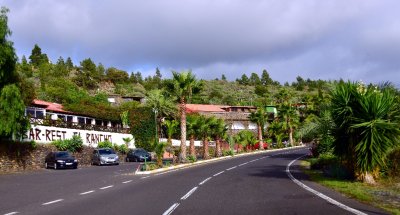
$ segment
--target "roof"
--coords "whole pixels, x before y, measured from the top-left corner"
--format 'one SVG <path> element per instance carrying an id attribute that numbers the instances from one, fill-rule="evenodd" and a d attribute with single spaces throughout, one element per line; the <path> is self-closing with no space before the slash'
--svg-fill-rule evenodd
<path id="1" fill-rule="evenodd" d="M 34 99 L 32 103 L 32 105 L 37 106 L 39 106 L 49 111 L 51 111 L 61 113 L 71 113 L 73 112 L 63 110 L 63 105 L 56 103 L 47 102 L 42 100 Z"/>
<path id="2" fill-rule="evenodd" d="M 199 112 L 225 112 L 225 110 L 221 108 L 227 107 L 225 106 L 221 105 L 217 105 L 199 104 L 186 104 L 186 109 L 188 113 Z"/>

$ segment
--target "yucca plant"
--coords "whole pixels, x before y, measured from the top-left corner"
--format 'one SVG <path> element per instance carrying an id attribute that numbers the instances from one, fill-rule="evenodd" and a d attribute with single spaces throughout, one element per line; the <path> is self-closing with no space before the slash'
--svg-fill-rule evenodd
<path id="1" fill-rule="evenodd" d="M 399 115 L 396 94 L 393 90 L 387 87 L 380 89 L 374 86 L 366 86 L 362 83 L 340 82 L 331 93 L 332 99 L 332 117 L 337 127 L 334 131 L 336 139 L 334 142 L 335 154 L 345 159 L 352 167 L 354 172 L 367 183 L 375 183 L 372 172 L 386 165 L 386 155 L 394 146 L 399 144 L 400 135 L 399 122 L 396 118 Z"/>

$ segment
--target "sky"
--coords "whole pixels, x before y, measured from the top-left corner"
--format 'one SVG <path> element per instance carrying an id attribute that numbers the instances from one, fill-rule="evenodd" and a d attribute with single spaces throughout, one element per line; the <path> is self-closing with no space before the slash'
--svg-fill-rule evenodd
<path id="1" fill-rule="evenodd" d="M 340 79 L 377 83 L 388 81 L 400 87 L 400 1 L 394 0 L 228 0 L 90 0 L 0 0 L 0 5 L 11 9 L 8 15 L 9 27 L 12 32 L 10 39 L 14 44 L 18 57 L 29 56 L 36 43 L 53 63 L 60 57 L 71 57 L 75 65 L 90 57 L 96 64 L 101 63 L 106 67 L 115 67 L 129 73 L 140 71 L 143 76 L 154 75 L 157 66 L 164 77 L 171 77 L 171 71 L 181 71 L 191 69 L 197 78 L 206 79 L 221 78 L 223 73 L 229 80 L 235 80 L 245 74 L 249 76 L 253 72 L 260 75 L 265 68 L 272 78 L 282 83 L 295 81 L 297 76 L 313 79 L 335 80 Z"/>

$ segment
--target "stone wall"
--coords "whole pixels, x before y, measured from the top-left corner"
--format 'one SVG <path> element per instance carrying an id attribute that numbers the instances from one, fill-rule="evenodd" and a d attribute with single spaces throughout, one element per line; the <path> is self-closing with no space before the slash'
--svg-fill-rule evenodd
<path id="1" fill-rule="evenodd" d="M 6 173 L 28 171 L 42 169 L 44 168 L 44 164 L 45 158 L 48 153 L 52 151 L 58 151 L 53 145 L 49 144 L 37 144 L 34 148 L 30 144 L 24 143 L 16 143 L 0 142 L 0 173 Z M 91 156 L 93 152 L 93 148 L 85 146 L 80 152 L 72 153 L 78 161 L 80 166 L 87 166 L 91 165 Z M 125 162 L 125 155 L 118 153 L 120 163 Z"/>

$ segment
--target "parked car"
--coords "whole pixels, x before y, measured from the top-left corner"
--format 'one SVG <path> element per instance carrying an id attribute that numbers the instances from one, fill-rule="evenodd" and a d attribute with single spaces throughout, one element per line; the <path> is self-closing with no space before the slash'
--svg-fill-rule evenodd
<path id="1" fill-rule="evenodd" d="M 126 162 L 127 162 L 136 161 L 134 162 L 140 161 L 138 162 L 145 161 L 151 161 L 151 154 L 145 150 L 141 148 L 135 148 L 137 149 L 129 150 L 126 157 Z"/>
<path id="2" fill-rule="evenodd" d="M 115 151 L 113 149 L 107 148 L 101 148 L 97 149 L 94 149 L 91 161 L 92 165 L 108 165 L 106 164 L 118 165 L 119 163 L 119 158 Z"/>
<path id="3" fill-rule="evenodd" d="M 66 151 L 54 151 L 56 152 L 51 152 L 46 156 L 45 161 L 45 165 L 46 169 L 51 167 L 52 168 L 56 169 L 65 168 L 70 168 L 77 169 L 78 165 L 78 163 L 77 159 L 68 152 Z"/>

